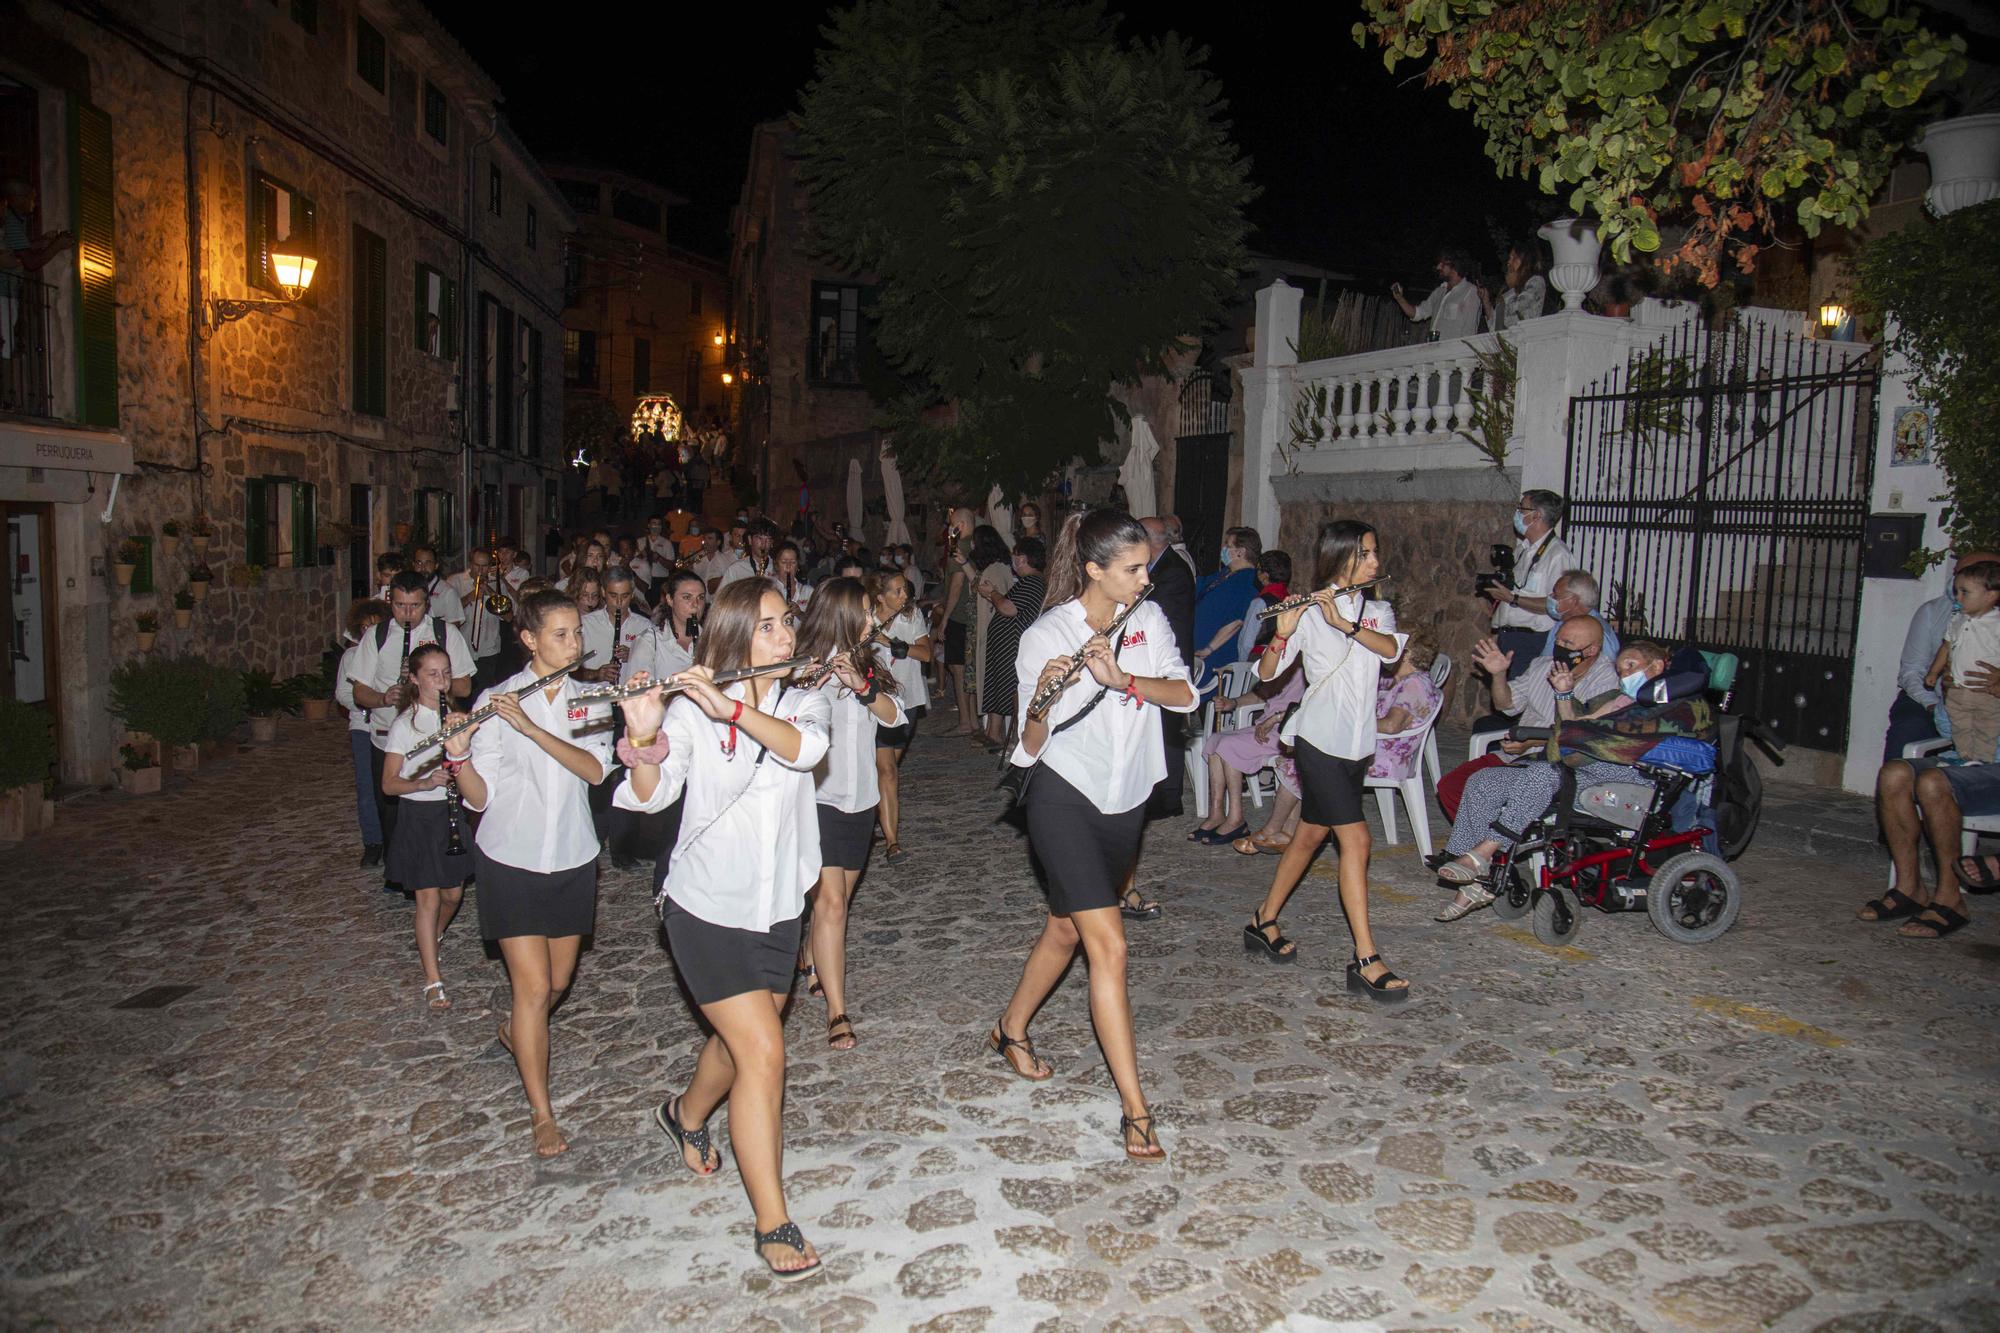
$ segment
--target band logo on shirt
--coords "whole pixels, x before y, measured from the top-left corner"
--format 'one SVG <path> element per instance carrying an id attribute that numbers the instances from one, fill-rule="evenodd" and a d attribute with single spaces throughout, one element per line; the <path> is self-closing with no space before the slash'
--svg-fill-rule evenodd
<path id="1" fill-rule="evenodd" d="M 586 706 L 572 705 L 567 708 L 567 718 L 571 721 L 587 720 L 589 711 Z"/>
<path id="2" fill-rule="evenodd" d="M 1145 630 L 1140 629 L 1124 637 L 1122 641 L 1122 648 L 1130 648 L 1142 645 L 1147 642 Z"/>

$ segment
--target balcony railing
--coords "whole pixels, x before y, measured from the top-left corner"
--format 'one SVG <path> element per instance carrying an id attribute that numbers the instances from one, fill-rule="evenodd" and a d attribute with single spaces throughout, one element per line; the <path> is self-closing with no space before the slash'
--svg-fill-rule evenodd
<path id="1" fill-rule="evenodd" d="M 50 342 L 55 327 L 56 291 L 50 286 L 15 274 L 0 272 L 0 412 L 39 417 L 54 416 L 54 376 Z"/>
<path id="2" fill-rule="evenodd" d="M 1477 400 L 1485 388 L 1478 352 L 1493 347 L 1492 335 L 1415 344 L 1301 364 L 1296 371 L 1296 396 L 1290 428 L 1298 467 L 1318 471 L 1332 463 L 1323 456 L 1327 450 L 1467 443 L 1460 433 L 1470 429 Z"/>

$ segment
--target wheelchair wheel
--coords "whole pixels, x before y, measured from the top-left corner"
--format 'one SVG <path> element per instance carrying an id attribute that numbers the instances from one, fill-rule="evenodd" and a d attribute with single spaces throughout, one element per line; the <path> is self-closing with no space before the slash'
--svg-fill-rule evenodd
<path id="1" fill-rule="evenodd" d="M 1574 899 L 1558 888 L 1550 888 L 1534 897 L 1532 928 L 1535 936 L 1544 945 L 1561 946 L 1571 944 L 1579 933 L 1581 925 L 1581 909 Z"/>
<path id="2" fill-rule="evenodd" d="M 1647 911 L 1658 930 L 1668 938 L 1684 944 L 1700 944 L 1716 939 L 1732 927 L 1740 910 L 1741 895 L 1740 882 L 1733 868 L 1722 858 L 1699 850 L 1674 856 L 1660 866 L 1648 882 Z"/>
<path id="3" fill-rule="evenodd" d="M 1533 886 L 1539 876 L 1534 862 L 1516 862 L 1510 864 L 1508 879 L 1502 886 L 1496 886 L 1496 894 L 1490 906 L 1491 913 L 1498 919 L 1512 921 L 1528 915 L 1533 906 Z"/>
<path id="4" fill-rule="evenodd" d="M 1745 748 L 1740 752 L 1721 776 L 1721 793 L 1716 808 L 1717 838 L 1726 859 L 1733 861 L 1746 850 L 1757 829 L 1761 816 L 1762 788 L 1761 776 Z"/>

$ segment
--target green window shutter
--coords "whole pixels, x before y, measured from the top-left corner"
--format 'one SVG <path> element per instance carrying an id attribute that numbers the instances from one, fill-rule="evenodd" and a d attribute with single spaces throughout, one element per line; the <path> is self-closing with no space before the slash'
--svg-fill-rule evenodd
<path id="1" fill-rule="evenodd" d="M 266 519 L 266 484 L 264 478 L 246 478 L 244 485 L 245 507 L 245 564 L 268 565 L 268 545 Z"/>
<path id="2" fill-rule="evenodd" d="M 115 430 L 119 424 L 114 168 L 112 122 L 107 113 L 72 94 L 69 103 L 71 194 L 78 280 L 76 313 L 77 418 L 81 423 Z"/>
<path id="3" fill-rule="evenodd" d="M 429 313 L 428 304 L 428 280 L 432 271 L 426 265 L 419 263 L 414 266 L 413 328 L 414 344 L 419 352 L 428 352 L 426 333 L 426 324 Z"/>
<path id="4" fill-rule="evenodd" d="M 458 285 L 454 280 L 446 279 L 443 284 L 442 314 L 443 330 L 443 354 L 446 359 L 455 360 L 459 354 L 460 321 L 459 308 Z"/>
<path id="5" fill-rule="evenodd" d="M 247 208 L 245 252 L 248 284 L 257 288 L 271 288 L 268 265 L 270 226 L 270 190 L 261 174 L 253 172 L 249 176 L 246 197 Z"/>
<path id="6" fill-rule="evenodd" d="M 294 566 L 311 567 L 317 565 L 319 556 L 316 526 L 316 488 L 313 484 L 299 482 L 292 486 L 293 509 Z"/>
<path id="7" fill-rule="evenodd" d="M 140 548 L 139 558 L 135 563 L 134 573 L 129 590 L 134 594 L 144 594 L 154 590 L 153 554 L 154 544 L 152 536 L 141 536 L 136 538 Z"/>

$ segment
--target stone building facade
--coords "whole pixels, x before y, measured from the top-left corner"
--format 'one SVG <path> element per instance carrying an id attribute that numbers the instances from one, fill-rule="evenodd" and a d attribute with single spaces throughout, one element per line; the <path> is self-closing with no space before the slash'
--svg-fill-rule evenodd
<path id="1" fill-rule="evenodd" d="M 42 397 L 0 401 L 0 506 L 36 561 L 40 599 L 15 597 L 16 637 L 32 632 L 40 655 L 10 682 L 17 697 L 46 703 L 56 717 L 62 780 L 102 783 L 114 772 L 119 727 L 106 708 L 111 667 L 136 652 L 138 617 L 159 617 L 157 650 L 288 675 L 313 668 L 337 634 L 349 600 L 368 591 L 375 554 L 425 538 L 457 557 L 495 486 L 538 497 L 509 515 L 532 523 L 560 442 L 559 314 L 566 208 L 496 115 L 498 91 L 421 5 L 387 0 L 245 5 L 121 0 L 88 11 L 28 0 L 13 5 L 0 65 L 9 175 L 31 172 L 42 191 L 36 229 L 73 228 L 80 242 L 41 273 L 47 316 Z M 500 291 L 542 338 L 536 449 L 472 450 L 482 367 L 469 355 L 483 294 Z M 173 625 L 174 594 L 191 589 L 191 530 L 211 525 L 211 592 L 183 631 Z M 318 258 L 304 298 L 285 301 L 267 256 L 290 243 Z M 494 169 L 503 173 L 507 202 L 537 200 L 539 237 L 528 246 L 521 213 L 474 217 Z M 113 555 L 128 538 L 145 545 L 143 572 L 128 589 L 108 577 Z M 182 531 L 177 551 L 166 551 L 169 522 Z M 217 301 L 269 301 L 232 312 Z"/>

